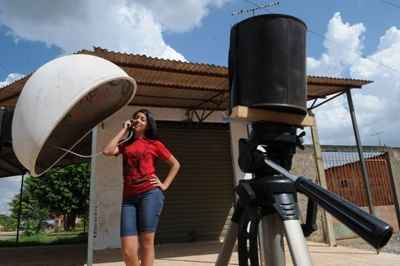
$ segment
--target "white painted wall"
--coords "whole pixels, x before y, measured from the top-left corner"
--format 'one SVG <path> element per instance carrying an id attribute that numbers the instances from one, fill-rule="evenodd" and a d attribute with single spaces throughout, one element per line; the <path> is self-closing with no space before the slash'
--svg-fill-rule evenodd
<path id="1" fill-rule="evenodd" d="M 96 211 L 96 218 L 94 246 L 95 250 L 120 247 L 119 229 L 120 217 L 120 210 L 122 195 L 122 160 L 121 156 L 113 157 L 100 156 L 96 158 L 95 170 Z M 133 113 L 142 107 L 132 106 L 127 106 L 112 116 L 107 119 L 98 126 L 96 146 L 97 151 L 101 151 L 110 140 L 121 128 L 123 121 L 130 119 Z M 169 108 L 148 108 L 155 116 L 156 120 L 171 121 L 183 121 L 187 119 L 185 109 Z M 225 117 L 224 112 L 214 112 L 205 122 L 223 122 Z M 234 146 L 237 146 L 237 142 Z"/>

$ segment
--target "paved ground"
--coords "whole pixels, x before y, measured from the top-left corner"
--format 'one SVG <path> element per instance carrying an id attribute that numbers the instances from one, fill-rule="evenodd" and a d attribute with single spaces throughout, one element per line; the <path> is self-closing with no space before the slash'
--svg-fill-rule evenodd
<path id="1" fill-rule="evenodd" d="M 367 242 L 360 238 L 355 238 L 353 239 L 340 240 L 336 242 L 342 246 L 353 247 L 353 248 L 369 250 L 373 251 L 375 249 L 374 248 L 370 246 Z M 400 254 L 400 233 L 395 233 L 391 238 L 387 245 L 380 251 L 388 253 Z"/>
<path id="2" fill-rule="evenodd" d="M 28 266 L 70 266 L 74 265 L 81 266 L 85 264 L 86 254 L 86 245 L 73 245 L 67 246 L 30 247 L 24 248 L 0 248 L 0 266 L 17 266 L 21 265 Z M 400 265 L 400 255 L 386 253 L 382 253 L 378 255 L 374 251 L 356 249 L 343 246 L 332 248 L 320 243 L 308 242 L 314 265 L 334 266 L 367 266 Z M 157 247 L 157 255 L 156 266 L 199 266 L 214 265 L 220 245 L 219 243 L 201 242 L 199 243 L 171 244 Z M 115 249 L 98 252 L 95 255 L 95 266 L 121 266 L 125 265 L 121 261 L 120 250 Z M 238 265 L 237 260 L 237 254 L 234 254 L 231 261 L 230 265 Z M 293 264 L 289 261 L 288 266 Z"/>
<path id="3" fill-rule="evenodd" d="M 340 247 L 330 248 L 324 244 L 309 242 L 309 247 L 314 265 L 333 266 L 349 266 L 372 266 L 395 265 L 400 265 L 400 256 L 394 254 L 382 253 L 378 255 L 374 252 L 363 250 L 339 246 Z M 170 245 L 158 248 L 158 257 L 155 266 L 197 266 L 214 265 L 217 255 L 216 251 L 219 247 L 214 243 L 200 243 L 202 244 L 184 245 Z M 97 256 L 96 266 L 122 266 L 122 263 L 115 261 L 113 262 L 101 260 L 102 257 L 109 257 L 113 254 L 119 254 L 119 251 L 108 251 L 108 253 L 98 253 Z M 237 253 L 234 253 L 229 265 L 238 265 Z M 293 265 L 287 252 L 287 266 Z"/>
<path id="4" fill-rule="evenodd" d="M 0 240 L 5 240 L 15 238 L 16 234 L 16 232 L 0 232 Z"/>

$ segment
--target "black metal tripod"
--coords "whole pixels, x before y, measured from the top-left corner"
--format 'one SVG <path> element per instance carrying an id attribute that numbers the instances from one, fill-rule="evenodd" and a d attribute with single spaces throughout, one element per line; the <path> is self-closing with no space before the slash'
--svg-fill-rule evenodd
<path id="1" fill-rule="evenodd" d="M 241 180 L 236 188 L 236 192 L 239 196 L 232 219 L 232 226 L 226 237 L 223 248 L 215 265 L 227 265 L 236 239 L 238 243 L 239 262 L 240 266 L 260 266 L 260 261 L 258 250 L 258 240 L 260 240 L 264 256 L 264 265 L 275 266 L 285 266 L 285 260 L 283 244 L 283 235 L 286 236 L 292 260 L 295 265 L 307 266 L 312 264 L 304 236 L 310 235 L 316 228 L 316 213 L 318 204 L 357 233 L 377 249 L 383 247 L 391 237 L 392 229 L 388 224 L 365 212 L 353 204 L 342 199 L 335 194 L 325 190 L 307 178 L 294 176 L 288 172 L 292 164 L 292 158 L 298 146 L 302 146 L 301 138 L 304 134 L 296 135 L 297 128 L 293 126 L 263 122 L 253 122 L 252 127 L 252 132 L 249 139 L 239 139 L 239 165 L 243 172 L 253 173 L 255 178 L 248 180 Z M 309 198 L 306 223 L 301 226 L 299 220 L 299 209 L 297 203 L 297 192 L 303 193 Z"/>
<path id="2" fill-rule="evenodd" d="M 270 265 L 284 265 L 283 238 L 283 231 L 292 236 L 287 238 L 293 259 L 302 265 L 311 265 L 311 260 L 305 243 L 303 233 L 299 221 L 299 209 L 297 203 L 297 193 L 294 183 L 289 179 L 264 163 L 264 159 L 269 158 L 283 166 L 287 170 L 291 169 L 292 159 L 297 147 L 302 145 L 301 136 L 296 135 L 297 128 L 293 126 L 262 122 L 252 123 L 252 133 L 249 139 L 241 139 L 239 143 L 239 165 L 243 171 L 254 173 L 254 180 L 241 180 L 236 190 L 239 196 L 235 211 L 234 218 L 239 225 L 238 238 L 239 264 L 255 266 L 259 265 L 257 236 L 262 235 L 263 249 L 265 256 L 264 261 Z M 262 234 L 259 234 L 259 224 L 262 220 L 261 226 Z M 275 244 L 267 243 L 271 241 Z"/>

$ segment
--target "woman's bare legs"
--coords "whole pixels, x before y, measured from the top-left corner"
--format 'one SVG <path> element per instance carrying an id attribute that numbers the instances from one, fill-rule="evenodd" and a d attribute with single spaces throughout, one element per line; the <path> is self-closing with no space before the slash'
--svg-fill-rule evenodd
<path id="1" fill-rule="evenodd" d="M 155 233 L 153 232 L 141 232 L 139 236 L 140 247 L 141 261 L 141 266 L 153 266 L 155 256 L 154 243 Z"/>
<path id="2" fill-rule="evenodd" d="M 138 251 L 138 237 L 137 235 L 133 235 L 131 236 L 121 237 L 121 241 L 122 253 L 124 261 L 126 266 L 139 266 Z"/>

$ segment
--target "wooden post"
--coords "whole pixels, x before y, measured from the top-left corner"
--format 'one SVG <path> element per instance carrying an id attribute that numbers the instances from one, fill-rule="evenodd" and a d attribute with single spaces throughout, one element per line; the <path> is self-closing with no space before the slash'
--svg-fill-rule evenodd
<path id="1" fill-rule="evenodd" d="M 319 141 L 319 137 L 317 128 L 316 119 L 314 119 L 314 123 L 311 127 L 312 138 L 314 150 L 314 158 L 316 163 L 317 173 L 317 179 L 321 187 L 327 189 L 327 185 L 322 155 L 321 149 Z M 336 240 L 331 215 L 321 208 L 323 229 L 325 241 L 330 246 L 336 246 Z M 314 117 L 313 113 L 309 113 L 310 116 Z"/>

